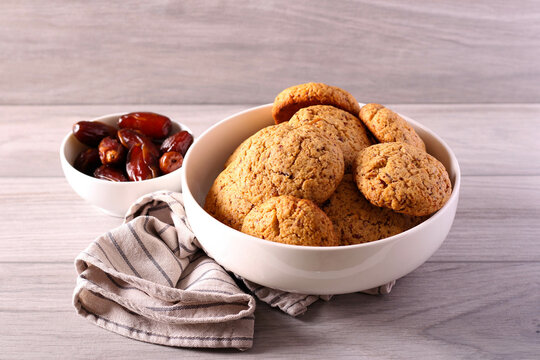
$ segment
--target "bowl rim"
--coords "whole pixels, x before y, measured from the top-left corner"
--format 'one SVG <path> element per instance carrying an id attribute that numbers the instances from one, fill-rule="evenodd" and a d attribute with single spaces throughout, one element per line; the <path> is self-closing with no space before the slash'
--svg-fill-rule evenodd
<path id="1" fill-rule="evenodd" d="M 392 236 L 369 242 L 350 245 L 324 246 L 311 246 L 287 244 L 267 240 L 243 233 L 222 223 L 207 213 L 194 197 L 188 184 L 186 171 L 191 157 L 191 152 L 188 152 L 184 160 L 185 167 L 182 176 L 182 192 L 183 196 L 188 195 L 202 212 L 208 217 L 207 221 L 213 221 L 225 231 L 233 231 L 238 233 L 237 235 L 253 241 L 257 242 L 263 246 L 274 246 L 279 248 L 292 249 L 300 251 L 319 252 L 354 249 L 376 247 L 398 240 L 424 228 L 443 215 L 453 202 L 458 200 L 461 183 L 461 169 L 457 158 L 454 152 L 440 136 L 425 126 L 405 115 L 398 114 L 416 127 L 421 129 L 432 136 L 435 140 L 441 144 L 448 154 L 455 174 L 455 180 L 451 195 L 443 207 L 431 215 L 428 219 L 417 225 L 407 230 Z M 240 116 L 250 112 L 266 108 L 272 109 L 273 103 L 262 104 L 230 115 L 216 123 L 203 132 L 194 142 L 190 148 L 194 148 L 197 142 L 202 141 L 208 134 L 232 118 Z M 358 102 L 361 107 L 366 104 Z"/>
<path id="2" fill-rule="evenodd" d="M 69 133 L 64 136 L 60 146 L 60 155 L 61 161 L 79 174 L 86 177 L 88 181 L 97 184 L 106 184 L 109 186 L 130 186 L 126 184 L 141 184 L 139 183 L 150 184 L 153 182 L 158 183 L 164 179 L 168 179 L 179 175 L 183 166 L 178 169 L 168 174 L 161 175 L 156 178 L 138 181 L 132 181 L 118 182 L 101 179 L 96 178 L 81 172 L 74 168 L 73 164 L 67 159 L 65 154 L 67 143 L 72 137 L 76 141 L 78 141 L 73 134 L 71 130 Z M 111 113 L 87 120 L 79 120 L 82 121 L 100 121 L 109 120 L 116 117 L 116 118 L 129 113 L 123 112 L 119 113 Z M 171 122 L 178 125 L 181 130 L 185 130 L 194 137 L 194 141 L 188 150 L 188 153 L 195 140 L 192 130 L 188 126 L 170 118 Z M 187 151 L 185 157 L 187 156 Z"/>

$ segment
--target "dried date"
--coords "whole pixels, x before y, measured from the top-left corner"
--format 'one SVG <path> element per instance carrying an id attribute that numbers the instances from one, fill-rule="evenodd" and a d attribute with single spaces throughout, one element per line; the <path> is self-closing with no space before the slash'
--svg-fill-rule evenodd
<path id="1" fill-rule="evenodd" d="M 74 162 L 74 168 L 83 173 L 88 175 L 92 175 L 95 169 L 101 165 L 98 149 L 94 148 L 90 148 L 80 152 Z"/>
<path id="2" fill-rule="evenodd" d="M 193 142 L 193 136 L 189 132 L 185 131 L 182 131 L 170 136 L 164 140 L 160 148 L 160 151 L 162 154 L 173 151 L 182 154 L 183 157 Z"/>
<path id="3" fill-rule="evenodd" d="M 126 166 L 126 171 L 130 180 L 135 181 L 140 181 L 154 178 L 159 176 L 158 158 L 152 155 L 145 143 L 141 145 L 134 145 L 129 151 Z"/>
<path id="4" fill-rule="evenodd" d="M 170 119 L 167 117 L 159 114 L 148 112 L 135 112 L 120 116 L 118 124 L 120 128 L 137 129 L 150 138 L 161 139 L 167 137 L 170 132 L 172 124 Z"/>
<path id="5" fill-rule="evenodd" d="M 182 166 L 183 161 L 183 157 L 181 153 L 173 151 L 167 152 L 161 156 L 159 163 L 159 167 L 164 174 L 167 174 L 178 169 Z"/>
<path id="6" fill-rule="evenodd" d="M 99 149 L 99 156 L 103 165 L 115 165 L 123 163 L 125 160 L 126 150 L 119 141 L 112 137 L 105 137 L 99 144 L 98 151 Z"/>
<path id="7" fill-rule="evenodd" d="M 128 129 L 121 129 L 117 132 L 117 136 L 120 142 L 125 148 L 130 149 L 136 145 L 140 145 L 145 144 L 147 152 L 151 155 L 157 158 L 160 156 L 159 151 L 157 145 L 154 144 L 151 139 L 136 130 Z M 146 160 L 149 161 L 149 159 Z"/>
<path id="8" fill-rule="evenodd" d="M 102 139 L 108 136 L 115 136 L 117 130 L 113 127 L 103 123 L 96 121 L 80 121 L 73 125 L 72 131 L 75 137 L 82 143 L 89 146 L 94 147 L 98 146 L 98 145 Z"/>
<path id="9" fill-rule="evenodd" d="M 111 181 L 118 182 L 124 182 L 128 181 L 127 177 L 124 175 L 122 171 L 111 166 L 107 165 L 102 165 L 96 169 L 93 174 L 95 178 Z"/>

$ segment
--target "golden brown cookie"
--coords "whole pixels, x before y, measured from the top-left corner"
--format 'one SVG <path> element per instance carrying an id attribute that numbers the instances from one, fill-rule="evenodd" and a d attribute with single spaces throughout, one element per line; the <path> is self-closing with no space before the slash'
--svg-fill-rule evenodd
<path id="1" fill-rule="evenodd" d="M 452 190 L 448 174 L 444 166 L 435 158 L 419 148 L 401 142 L 393 142 L 374 145 L 364 149 L 358 155 L 355 167 L 355 180 L 358 187 L 365 197 L 373 204 L 377 206 L 389 208 L 395 211 L 409 215 L 418 216 L 428 215 L 440 209 L 450 197 Z"/>
<path id="2" fill-rule="evenodd" d="M 225 169 L 215 180 L 207 195 L 204 208 L 212 216 L 223 223 L 237 230 L 240 230 L 245 217 L 253 207 L 253 204 L 246 200 L 232 176 L 230 169 Z"/>
<path id="3" fill-rule="evenodd" d="M 319 129 L 313 126 L 305 126 L 294 128 L 287 123 L 276 125 L 274 130 L 249 142 L 242 154 L 227 169 L 231 168 L 235 180 L 247 200 L 257 206 L 271 197 L 282 195 L 290 195 L 300 198 L 308 199 L 320 204 L 330 197 L 342 179 L 344 172 L 344 163 L 342 151 L 338 144 L 329 138 Z"/>
<path id="4" fill-rule="evenodd" d="M 389 142 L 403 142 L 417 147 L 425 151 L 426 148 L 424 143 L 408 122 L 396 113 L 380 104 L 369 103 L 362 107 L 359 114 L 360 118 L 378 141 L 382 143 Z"/>
<path id="5" fill-rule="evenodd" d="M 278 94 L 273 103 L 272 114 L 276 124 L 287 121 L 300 109 L 306 107 L 314 105 L 330 105 L 344 110 L 356 116 L 357 116 L 360 110 L 360 106 L 354 97 L 346 91 L 338 87 L 331 86 L 321 83 L 307 83 L 289 87 Z"/>
<path id="6" fill-rule="evenodd" d="M 297 111 L 290 120 L 289 124 L 294 127 L 305 125 L 312 125 L 320 129 L 329 137 L 339 144 L 343 152 L 346 170 L 352 169 L 357 153 L 364 148 L 372 145 L 371 141 L 368 137 L 366 128 L 358 118 L 345 111 L 329 105 L 315 105 L 309 107 L 303 108 Z"/>
<path id="7" fill-rule="evenodd" d="M 322 209 L 328 216 L 333 223 L 335 232 L 339 239 L 341 245 L 350 245 L 368 242 L 392 236 L 409 229 L 423 221 L 421 217 L 415 217 L 397 213 L 389 209 L 375 206 L 365 199 L 365 198 L 358 189 L 351 174 L 346 174 L 333 195 L 323 205 Z"/>
<path id="8" fill-rule="evenodd" d="M 241 158 L 245 156 L 245 152 L 251 147 L 253 142 L 261 141 L 265 138 L 272 135 L 274 132 L 279 131 L 278 126 L 287 126 L 287 123 L 282 125 L 274 125 L 263 128 L 242 142 L 235 150 L 230 156 L 225 163 L 224 168 L 228 167 L 236 158 Z"/>
<path id="9" fill-rule="evenodd" d="M 253 208 L 246 216 L 242 228 L 242 232 L 267 240 L 293 245 L 314 246 L 334 246 L 339 245 L 338 239 L 335 235 L 332 223 L 325 213 L 312 202 L 308 200 L 296 198 L 292 196 L 279 196 L 270 198 L 263 203 Z"/>

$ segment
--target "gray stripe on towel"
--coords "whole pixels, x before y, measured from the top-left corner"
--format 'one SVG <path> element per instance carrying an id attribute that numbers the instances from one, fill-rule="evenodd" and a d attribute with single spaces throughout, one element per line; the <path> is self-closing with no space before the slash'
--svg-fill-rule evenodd
<path id="1" fill-rule="evenodd" d="M 136 240 L 146 255 L 149 259 L 155 266 L 167 281 L 172 288 L 174 286 L 170 278 L 156 261 L 145 246 L 144 245 L 139 236 L 134 229 L 131 223 L 127 223 L 127 225 L 133 236 Z"/>
<path id="2" fill-rule="evenodd" d="M 129 261 L 125 254 L 119 246 L 118 244 L 114 238 L 111 232 L 108 232 L 107 235 L 121 256 L 132 271 L 137 277 L 141 278 L 141 276 L 132 265 Z"/>

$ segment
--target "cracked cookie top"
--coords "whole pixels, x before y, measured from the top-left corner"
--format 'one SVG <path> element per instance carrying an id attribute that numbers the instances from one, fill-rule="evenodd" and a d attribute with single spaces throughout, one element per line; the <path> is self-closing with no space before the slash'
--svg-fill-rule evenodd
<path id="1" fill-rule="evenodd" d="M 290 195 L 300 198 L 308 199 L 320 204 L 330 197 L 342 179 L 344 172 L 344 165 L 343 154 L 338 144 L 328 137 L 319 129 L 313 126 L 305 126 L 294 128 L 287 123 L 276 125 L 273 130 L 256 137 L 244 144 L 241 151 L 229 165 L 236 182 L 247 200 L 256 205 L 260 204 L 271 197 L 282 195 Z"/>
<path id="2" fill-rule="evenodd" d="M 245 217 L 249 211 L 253 208 L 253 204 L 246 200 L 239 188 L 235 180 L 231 175 L 231 171 L 227 169 L 220 173 L 220 174 L 215 180 L 207 195 L 204 208 L 208 213 L 221 222 L 237 230 L 241 229 Z"/>
<path id="3" fill-rule="evenodd" d="M 258 131 L 256 133 L 245 140 L 239 145 L 229 157 L 226 161 L 224 167 L 226 168 L 236 159 L 245 157 L 246 151 L 252 147 L 254 142 L 259 142 L 270 136 L 274 133 L 280 131 L 280 126 L 287 126 L 287 123 L 282 125 L 273 125 L 265 127 Z"/>
<path id="4" fill-rule="evenodd" d="M 287 88 L 277 95 L 274 101 L 272 111 L 272 116 L 277 124 L 288 121 L 299 109 L 314 105 L 331 105 L 346 111 L 357 117 L 360 110 L 360 106 L 354 97 L 346 91 L 338 87 L 331 86 L 321 83 L 306 83 Z"/>
<path id="5" fill-rule="evenodd" d="M 410 144 L 425 151 L 426 148 L 424 143 L 408 122 L 396 113 L 380 104 L 370 103 L 362 107 L 359 113 L 360 118 L 378 141 L 382 143 L 389 142 L 400 142 Z"/>
<path id="6" fill-rule="evenodd" d="M 332 223 L 325 213 L 312 202 L 308 200 L 285 195 L 285 196 L 272 197 L 261 204 L 253 208 L 246 216 L 242 227 L 242 232 L 267 240 L 293 245 L 314 246 L 335 246 L 339 245 L 338 239 L 335 235 Z"/>
<path id="7" fill-rule="evenodd" d="M 423 221 L 421 217 L 415 217 L 397 213 L 389 209 L 375 206 L 370 203 L 362 194 L 358 189 L 351 174 L 346 174 L 335 192 L 323 205 L 322 209 L 327 215 L 333 223 L 335 232 L 340 241 L 340 245 L 351 245 L 369 242 L 395 235 L 409 229 Z"/>
<path id="8" fill-rule="evenodd" d="M 306 125 L 312 125 L 322 130 L 325 134 L 336 142 L 341 147 L 344 157 L 346 170 L 351 170 L 353 166 L 357 153 L 364 148 L 370 146 L 372 143 L 367 134 L 367 130 L 361 121 L 356 117 L 345 111 L 329 105 L 316 105 L 304 108 L 297 111 L 290 120 L 289 124 L 294 127 Z"/>
<path id="9" fill-rule="evenodd" d="M 440 209 L 450 197 L 452 189 L 448 174 L 443 164 L 434 157 L 414 146 L 398 142 L 376 144 L 364 149 L 358 155 L 355 166 L 355 180 L 359 189 L 368 200 L 376 206 L 385 207 L 404 214 L 416 216 L 422 216 L 431 214 Z"/>

